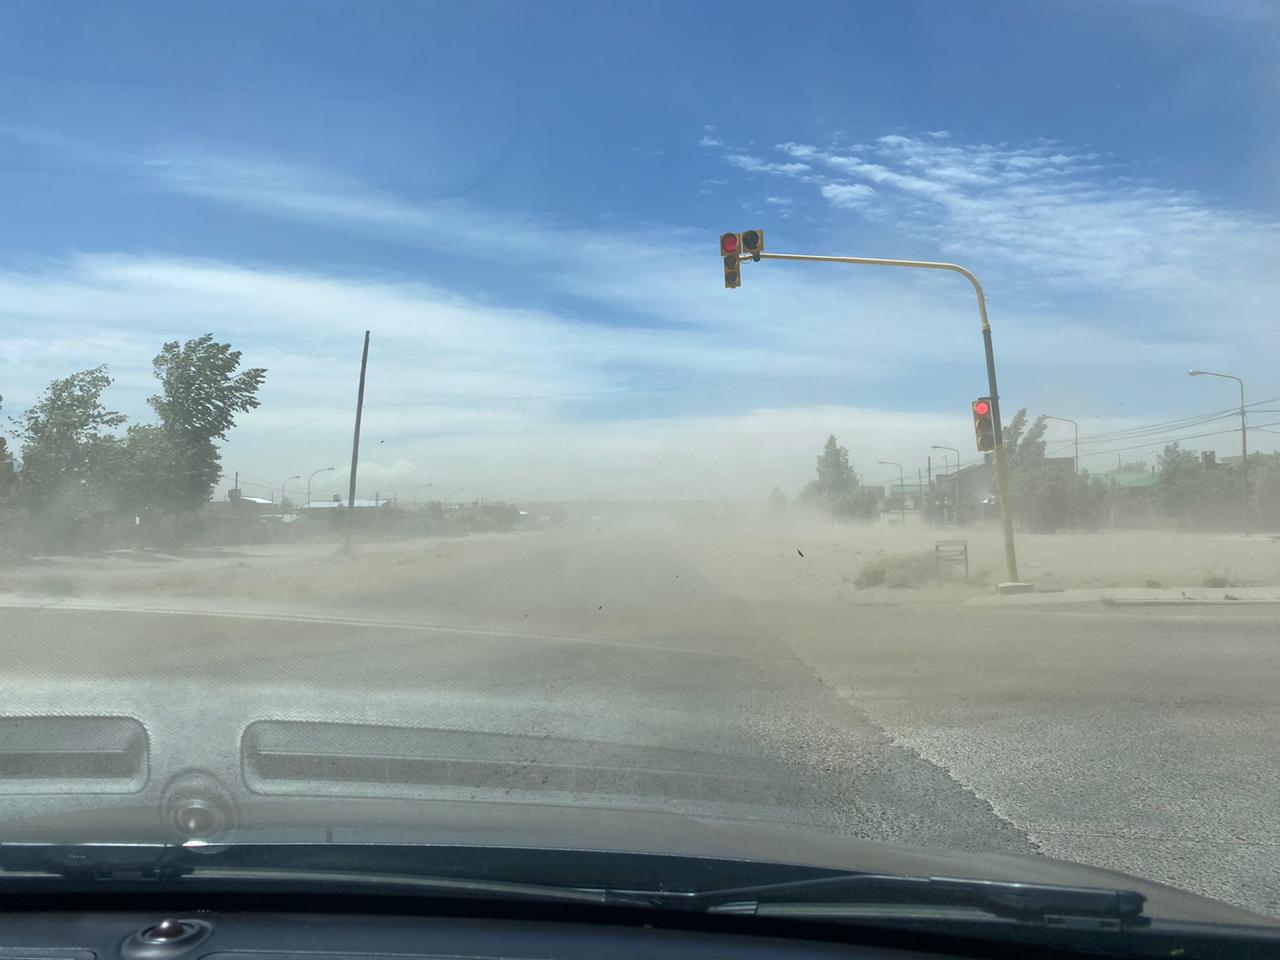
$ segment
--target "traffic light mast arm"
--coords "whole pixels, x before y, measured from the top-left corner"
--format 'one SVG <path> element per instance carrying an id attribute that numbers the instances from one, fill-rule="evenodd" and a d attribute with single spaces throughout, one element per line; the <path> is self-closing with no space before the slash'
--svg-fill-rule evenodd
<path id="1" fill-rule="evenodd" d="M 976 294 L 981 323 L 990 395 L 992 406 L 991 417 L 994 431 L 997 480 L 1001 509 L 1007 571 L 1011 581 L 1018 581 L 1017 568 L 1008 490 L 1007 463 L 1002 433 L 1002 425 L 990 326 L 988 318 L 984 292 L 980 282 L 972 272 L 957 264 L 943 262 L 760 252 L 758 259 L 792 261 L 824 262 L 940 270 L 961 274 L 970 282 Z M 747 259 L 740 256 L 740 261 Z"/>
<path id="2" fill-rule="evenodd" d="M 958 273 L 968 279 L 975 291 L 978 303 L 982 330 L 987 332 L 990 328 L 988 319 L 984 292 L 980 282 L 974 274 L 964 267 L 957 264 L 942 262 L 813 255 L 791 254 L 762 252 L 758 255 L 760 259 L 770 259 L 796 261 L 830 262 L 916 268 L 948 271 Z M 740 256 L 740 260 L 751 259 Z"/>

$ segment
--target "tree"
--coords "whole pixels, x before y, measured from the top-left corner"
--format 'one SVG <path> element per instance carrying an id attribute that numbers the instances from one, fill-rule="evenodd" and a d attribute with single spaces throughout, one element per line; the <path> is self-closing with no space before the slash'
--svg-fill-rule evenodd
<path id="1" fill-rule="evenodd" d="M 858 483 L 849 462 L 849 457 L 847 448 L 838 444 L 834 435 L 829 435 L 822 453 L 816 460 L 817 477 L 816 482 L 816 492 L 824 500 L 833 501 L 853 488 Z"/>
<path id="2" fill-rule="evenodd" d="M 848 449 L 838 444 L 834 435 L 830 435 L 825 443 L 823 451 L 816 459 L 816 478 L 805 487 L 798 499 L 804 503 L 821 507 L 839 519 L 868 519 L 876 514 L 879 504 L 878 496 L 861 486 L 850 464 Z"/>
<path id="3" fill-rule="evenodd" d="M 156 425 L 131 425 L 124 439 L 121 456 L 114 476 L 113 501 L 127 516 L 141 516 L 152 510 L 177 511 L 183 507 L 183 448 L 175 435 Z"/>
<path id="4" fill-rule="evenodd" d="M 1044 436 L 1047 424 L 1046 417 L 1038 416 L 1028 429 L 1027 424 L 1028 411 L 1026 407 L 1020 409 L 1003 429 L 1002 436 L 1008 466 L 1011 472 L 1020 468 L 1034 466 L 1043 462 L 1045 453 Z"/>
<path id="5" fill-rule="evenodd" d="M 1106 490 L 1100 483 L 1066 465 L 1045 460 L 1046 417 L 1039 416 L 1028 426 L 1028 410 L 1022 407 L 1002 431 L 1009 473 L 1010 497 L 1015 517 L 1031 532 L 1050 533 L 1066 529 L 1096 529 L 1105 514 Z"/>
<path id="6" fill-rule="evenodd" d="M 1207 468 L 1196 452 L 1183 449 L 1176 442 L 1166 446 L 1157 461 L 1157 500 L 1164 514 L 1193 526 L 1225 526 L 1238 521 L 1240 496 L 1240 469 L 1238 465 L 1216 464 Z"/>
<path id="7" fill-rule="evenodd" d="M 234 425 L 236 414 L 258 407 L 260 403 L 256 395 L 267 375 L 264 368 L 250 368 L 237 374 L 242 354 L 227 344 L 215 342 L 211 333 L 180 344 L 176 341 L 166 343 L 153 362 L 156 377 L 161 381 L 162 392 L 149 400 L 171 442 L 176 468 L 171 480 L 172 488 L 165 498 L 183 509 L 192 510 L 207 502 L 220 475 L 220 459 L 215 441 L 222 440 Z"/>
<path id="8" fill-rule="evenodd" d="M 74 496 L 78 501 L 88 494 L 101 492 L 109 487 L 119 445 L 117 438 L 109 432 L 125 423 L 125 415 L 106 408 L 101 401 L 102 393 L 112 382 L 105 364 L 51 382 L 34 405 L 13 422 L 22 445 L 21 495 L 30 507 L 48 506 L 57 497 Z"/>

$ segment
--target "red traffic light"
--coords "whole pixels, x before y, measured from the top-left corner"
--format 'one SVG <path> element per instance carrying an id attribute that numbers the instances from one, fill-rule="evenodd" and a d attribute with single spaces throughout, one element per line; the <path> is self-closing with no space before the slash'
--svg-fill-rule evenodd
<path id="1" fill-rule="evenodd" d="M 739 236 L 734 233 L 724 233 L 720 239 L 720 246 L 722 255 L 731 255 L 737 253 L 740 245 Z"/>
<path id="2" fill-rule="evenodd" d="M 973 413 L 978 416 L 983 417 L 988 416 L 991 411 L 990 403 L 984 400 L 979 400 L 974 402 L 973 407 Z"/>

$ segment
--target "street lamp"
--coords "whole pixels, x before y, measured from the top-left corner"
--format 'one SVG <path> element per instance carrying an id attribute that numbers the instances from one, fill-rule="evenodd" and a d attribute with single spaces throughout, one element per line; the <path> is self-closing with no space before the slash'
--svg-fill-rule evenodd
<path id="1" fill-rule="evenodd" d="M 415 511 L 418 505 L 418 493 L 423 489 L 435 486 L 432 482 L 419 485 L 414 491 L 413 496 L 413 502 Z"/>
<path id="2" fill-rule="evenodd" d="M 285 494 L 287 485 L 288 482 L 294 479 L 301 479 L 301 475 L 295 475 L 287 478 L 282 482 L 281 489 L 281 504 L 283 505 L 286 498 Z"/>
<path id="3" fill-rule="evenodd" d="M 1242 524 L 1245 536 L 1250 536 L 1249 503 L 1247 435 L 1245 396 L 1243 380 L 1237 376 L 1215 372 L 1193 369 L 1188 371 L 1188 375 L 1193 377 L 1205 375 L 1234 380 L 1238 383 L 1240 396 L 1239 414 L 1241 423 L 1242 461 Z"/>
<path id="4" fill-rule="evenodd" d="M 954 502 L 953 506 L 955 514 L 954 518 L 957 525 L 961 523 L 960 512 L 960 480 L 958 476 L 961 466 L 960 450 L 949 446 L 934 444 L 930 449 L 939 450 L 946 450 L 955 454 L 956 471 L 952 478 L 953 486 Z"/>
<path id="5" fill-rule="evenodd" d="M 957 473 L 961 468 L 960 451 L 956 448 L 943 445 L 938 445 L 936 444 L 931 446 L 931 449 L 952 451 L 955 455 L 956 469 Z"/>
<path id="6" fill-rule="evenodd" d="M 976 295 L 985 356 L 990 408 L 990 421 L 994 438 L 995 461 L 1006 565 L 1011 591 L 1023 592 L 1028 588 L 1019 582 L 1008 483 L 1008 459 L 1003 437 L 1000 398 L 997 382 L 991 328 L 987 314 L 985 294 L 977 277 L 965 267 L 953 263 L 857 257 L 770 253 L 763 252 L 763 235 L 756 231 L 750 231 L 756 235 L 752 238 L 758 246 L 750 252 L 750 259 L 756 262 L 762 260 L 836 263 L 936 270 L 958 273 L 968 280 Z M 748 234 L 744 233 L 741 241 L 728 246 L 725 241 L 735 235 L 727 234 L 721 237 L 720 253 L 724 259 L 726 287 L 740 287 L 739 265 L 746 257 L 737 247 L 745 247 Z"/>
<path id="7" fill-rule="evenodd" d="M 309 506 L 311 502 L 311 484 L 314 477 L 320 473 L 334 471 L 336 467 L 330 466 L 329 467 L 321 468 L 315 471 L 308 477 L 306 493 L 306 505 Z"/>
<path id="8" fill-rule="evenodd" d="M 879 461 L 879 465 L 890 465 L 898 467 L 900 476 L 899 490 L 900 494 L 900 516 L 903 528 L 905 531 L 905 484 L 903 467 L 901 463 L 886 461 Z"/>
<path id="9" fill-rule="evenodd" d="M 1074 459 L 1075 471 L 1079 473 L 1079 449 L 1078 424 L 1075 420 L 1049 415 L 1042 415 L 1044 419 L 1073 424 L 1074 434 Z"/>

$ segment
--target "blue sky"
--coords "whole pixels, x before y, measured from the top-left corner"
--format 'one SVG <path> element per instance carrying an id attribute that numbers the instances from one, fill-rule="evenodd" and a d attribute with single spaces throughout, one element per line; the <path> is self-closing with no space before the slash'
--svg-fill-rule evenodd
<path id="1" fill-rule="evenodd" d="M 714 243 L 721 230 L 764 226 L 770 250 L 959 260 L 987 285 L 1006 406 L 1079 418 L 1084 436 L 1230 406 L 1231 384 L 1186 378 L 1190 365 L 1246 377 L 1252 399 L 1280 396 L 1275 366 L 1280 220 L 1280 19 L 1266 2 L 981 3 L 621 4 L 9 3 L 0 8 L 0 371 L 7 416 L 28 405 L 48 379 L 107 360 L 115 407 L 146 420 L 151 358 L 164 340 L 214 331 L 270 370 L 262 408 L 245 418 L 224 452 L 224 465 L 267 490 L 286 476 L 346 461 L 360 332 L 374 330 L 362 486 L 407 493 L 423 483 L 518 499 L 604 495 L 763 495 L 775 483 L 796 490 L 827 433 L 835 431 L 873 481 L 884 458 L 922 467 L 932 442 L 973 450 L 966 404 L 985 389 L 973 297 L 959 278 L 863 268 L 747 265 L 741 290 L 723 291 Z M 1103 470 L 1128 443 L 1097 438 L 1084 465 Z M 1236 452 L 1230 435 L 1189 444 Z"/>

